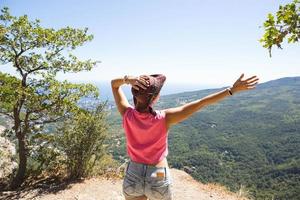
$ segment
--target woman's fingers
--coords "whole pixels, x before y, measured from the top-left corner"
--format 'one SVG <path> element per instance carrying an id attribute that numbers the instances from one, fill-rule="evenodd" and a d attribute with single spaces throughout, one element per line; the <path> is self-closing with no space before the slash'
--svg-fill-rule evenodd
<path id="1" fill-rule="evenodd" d="M 257 76 L 253 76 L 245 80 L 246 82 L 250 81 L 255 78 L 257 78 Z"/>
<path id="2" fill-rule="evenodd" d="M 135 83 L 135 85 L 143 89 L 147 89 L 147 87 L 141 82 L 143 81 L 137 80 Z"/>
<path id="3" fill-rule="evenodd" d="M 249 86 L 251 87 L 247 87 L 247 89 L 253 89 L 257 87 L 255 86 Z"/>
<path id="4" fill-rule="evenodd" d="M 134 85 L 131 86 L 136 90 L 139 90 L 139 87 Z"/>
<path id="5" fill-rule="evenodd" d="M 138 79 L 138 81 L 144 85 L 144 86 L 148 87 L 149 85 L 149 78 L 146 76 L 140 76 Z"/>
<path id="6" fill-rule="evenodd" d="M 138 80 L 140 83 L 147 87 L 149 86 L 149 82 L 148 82 L 145 80 L 142 79 Z"/>
<path id="7" fill-rule="evenodd" d="M 245 85 L 247 90 L 250 89 L 254 89 L 258 83 L 257 80 L 256 81 L 252 81 L 252 83 L 248 83 Z"/>
<path id="8" fill-rule="evenodd" d="M 142 89 L 147 89 L 147 88 L 149 85 L 149 80 L 147 79 L 150 79 L 146 76 L 139 76 L 132 80 L 134 82 L 131 82 L 132 87 L 137 90 Z"/>
<path id="9" fill-rule="evenodd" d="M 252 84 L 250 83 L 258 82 L 259 79 L 257 78 L 255 79 L 254 79 L 247 81 L 247 84 Z"/>
<path id="10" fill-rule="evenodd" d="M 140 76 L 141 79 L 147 82 L 149 82 L 149 77 L 147 76 L 141 75 L 143 76 Z"/>
<path id="11" fill-rule="evenodd" d="M 254 86 L 258 84 L 258 82 L 256 82 L 254 83 L 246 85 L 249 87 L 250 85 L 250 87 Z"/>
<path id="12" fill-rule="evenodd" d="M 244 73 L 242 73 L 238 80 L 240 80 L 244 77 Z"/>

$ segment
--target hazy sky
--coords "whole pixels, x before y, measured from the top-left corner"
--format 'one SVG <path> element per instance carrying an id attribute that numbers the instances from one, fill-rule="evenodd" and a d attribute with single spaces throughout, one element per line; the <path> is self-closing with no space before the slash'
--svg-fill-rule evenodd
<path id="1" fill-rule="evenodd" d="M 1 7 L 8 6 L 12 14 L 17 16 L 26 14 L 32 19 L 39 18 L 44 26 L 58 28 L 66 26 L 81 28 L 88 27 L 90 33 L 94 35 L 94 40 L 80 48 L 74 53 L 84 60 L 90 58 L 103 61 L 98 67 L 89 72 L 64 75 L 59 75 L 59 79 L 67 79 L 73 81 L 102 81 L 109 80 L 117 76 L 157 73 L 165 74 L 169 83 L 183 83 L 199 85 L 230 85 L 243 71 L 247 75 L 258 75 L 262 82 L 286 76 L 300 76 L 300 44 L 283 45 L 283 50 L 273 49 L 273 58 L 270 58 L 266 49 L 262 48 L 258 41 L 264 31 L 260 27 L 269 12 L 275 13 L 279 5 L 292 1 L 266 0 L 217 0 L 105 0 L 90 0 L 86 1 L 78 0 L 54 0 L 48 1 L 28 0 L 24 1 L 16 0 L 0 0 Z M 13 72 L 2 67 L 2 71 Z"/>

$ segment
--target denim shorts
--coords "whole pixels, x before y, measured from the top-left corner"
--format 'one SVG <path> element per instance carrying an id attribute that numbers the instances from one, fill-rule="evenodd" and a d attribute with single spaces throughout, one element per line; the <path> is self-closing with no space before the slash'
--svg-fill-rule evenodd
<path id="1" fill-rule="evenodd" d="M 150 165 L 139 163 L 133 161 L 129 161 L 126 168 L 126 172 L 125 177 L 123 181 L 123 195 L 128 199 L 133 199 L 137 197 L 144 196 L 144 195 L 150 200 L 172 200 L 172 195 L 171 190 L 172 180 L 170 175 L 170 171 L 168 167 L 157 167 Z"/>

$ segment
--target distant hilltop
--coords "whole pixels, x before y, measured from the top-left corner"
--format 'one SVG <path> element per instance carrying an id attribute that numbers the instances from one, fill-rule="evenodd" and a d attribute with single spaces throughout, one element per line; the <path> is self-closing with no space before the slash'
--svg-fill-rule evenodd
<path id="1" fill-rule="evenodd" d="M 226 87 L 226 85 L 221 85 L 216 82 L 216 85 L 211 85 L 191 84 L 193 83 L 187 84 L 183 84 L 177 83 L 179 84 L 170 83 L 166 82 L 166 83 L 162 89 L 161 93 L 165 96 L 166 95 L 178 94 L 186 92 L 200 91 L 216 89 L 222 87 Z M 110 81 L 107 81 L 103 82 L 98 82 L 92 83 L 95 85 L 99 88 L 100 94 L 100 98 L 103 100 L 113 100 L 113 94 L 112 96 Z M 298 81 L 300 80 L 300 76 L 296 77 L 285 77 L 258 84 L 261 85 L 272 85 L 274 86 L 282 84 L 289 84 L 293 82 Z M 129 98 L 131 98 L 131 94 L 130 87 L 123 87 L 125 95 Z"/>

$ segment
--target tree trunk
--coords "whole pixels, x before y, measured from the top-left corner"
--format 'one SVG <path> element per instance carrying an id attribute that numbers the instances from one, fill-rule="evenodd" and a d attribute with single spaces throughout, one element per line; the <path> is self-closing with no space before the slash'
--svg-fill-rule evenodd
<path id="1" fill-rule="evenodd" d="M 27 162 L 27 158 L 26 141 L 24 136 L 19 138 L 18 139 L 18 147 L 19 161 L 18 170 L 16 175 L 13 179 L 10 186 L 11 189 L 15 189 L 19 187 L 20 187 L 24 180 L 26 171 Z"/>

